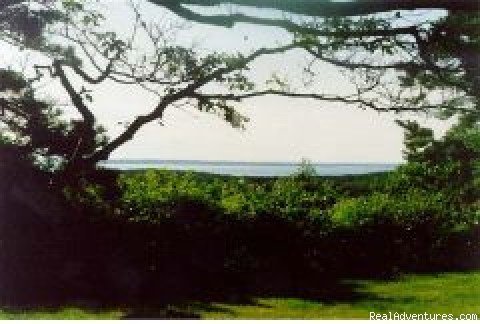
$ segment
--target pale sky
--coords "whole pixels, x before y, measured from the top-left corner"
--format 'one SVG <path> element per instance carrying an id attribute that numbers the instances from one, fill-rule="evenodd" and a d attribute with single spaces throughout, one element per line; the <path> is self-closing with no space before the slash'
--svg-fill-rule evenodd
<path id="1" fill-rule="evenodd" d="M 244 131 L 233 129 L 215 116 L 195 111 L 170 108 L 165 115 L 162 126 L 155 122 L 146 126 L 129 142 L 113 153 L 111 159 L 159 159 L 253 161 L 299 161 L 303 158 L 318 162 L 402 162 L 403 130 L 394 123 L 394 119 L 412 117 L 366 111 L 342 104 L 300 99 L 292 99 L 269 96 L 245 101 L 237 106 L 250 120 Z M 240 24 L 230 29 L 192 24 L 177 34 L 178 42 L 187 45 L 195 43 L 201 51 L 235 52 L 240 51 L 247 53 L 259 47 L 274 46 L 288 41 L 292 36 L 280 29 Z M 117 122 L 131 121 L 135 116 L 155 106 L 156 99 L 153 95 L 132 87 L 120 86 L 112 82 L 106 82 L 95 89 L 93 93 L 94 100 L 93 109 L 100 124 L 105 125 L 112 137 L 123 129 Z M 299 51 L 293 51 L 283 55 L 263 57 L 252 65 L 252 77 L 256 80 L 266 79 L 274 70 L 295 80 L 299 80 L 299 68 L 305 65 L 307 55 Z M 351 87 L 337 69 L 325 63 L 316 68 L 320 73 L 315 88 L 330 93 L 347 93 Z M 120 34 L 130 27 L 131 12 L 124 4 L 124 0 L 101 0 L 110 22 Z M 162 19 L 168 21 L 178 18 L 152 4 L 144 3 L 142 9 L 148 19 Z M 15 65 L 25 61 L 25 52 L 22 57 L 6 45 L 1 45 L 2 55 L 0 66 Z M 67 100 L 61 88 L 53 82 L 46 82 L 42 87 L 43 94 L 63 102 Z M 433 127 L 439 136 L 451 123 L 423 116 L 414 117 L 425 125 Z M 29 54 L 27 62 L 38 60 L 38 55 Z"/>

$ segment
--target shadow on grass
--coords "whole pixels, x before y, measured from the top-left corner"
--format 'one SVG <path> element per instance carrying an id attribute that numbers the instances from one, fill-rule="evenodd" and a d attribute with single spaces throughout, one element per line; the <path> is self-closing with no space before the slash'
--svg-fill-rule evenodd
<path id="1" fill-rule="evenodd" d="M 375 300 L 376 296 L 356 291 L 354 285 L 339 284 L 334 286 L 324 287 L 316 294 L 312 291 L 307 294 L 298 294 L 289 292 L 277 293 L 262 293 L 233 297 L 229 295 L 221 296 L 217 295 L 213 296 L 206 294 L 202 297 L 194 300 L 178 298 L 167 303 L 160 302 L 153 300 L 134 300 L 118 302 L 101 301 L 93 299 L 87 300 L 79 300 L 74 296 L 54 301 L 39 300 L 35 301 L 30 300 L 28 304 L 21 304 L 5 306 L 0 306 L 4 312 L 8 313 L 12 318 L 19 317 L 28 317 L 28 313 L 52 314 L 56 313 L 63 314 L 68 314 L 68 309 L 78 310 L 87 314 L 87 316 L 96 317 L 100 315 L 104 315 L 113 310 L 121 310 L 121 319 L 200 319 L 203 313 L 212 313 L 223 314 L 227 317 L 235 317 L 235 310 L 230 309 L 229 306 L 251 306 L 257 308 L 269 309 L 273 307 L 257 300 L 261 298 L 297 298 L 329 305 L 333 305 L 340 302 L 354 303 L 363 300 Z M 164 295 L 160 299 L 169 298 Z"/>
<path id="2" fill-rule="evenodd" d="M 241 224 L 228 225 L 207 221 L 164 224 L 158 226 L 118 223 L 112 221 L 92 222 L 73 218 L 60 224 L 42 223 L 32 214 L 18 206 L 12 206 L 9 213 L 0 215 L 0 308 L 11 314 L 23 314 L 31 312 L 56 312 L 70 306 L 91 313 L 103 313 L 113 309 L 121 309 L 127 318 L 199 318 L 202 312 L 232 313 L 230 309 L 213 304 L 246 305 L 267 308 L 271 306 L 259 304 L 257 298 L 296 298 L 328 304 L 370 302 L 399 302 L 366 292 L 355 281 L 345 280 L 351 274 L 363 269 L 374 269 L 389 256 L 384 250 L 376 262 L 370 264 L 363 259 L 351 261 L 345 256 L 340 261 L 335 249 L 339 244 L 334 240 L 327 244 L 320 257 L 322 267 L 312 267 L 301 254 L 317 242 L 303 242 L 296 229 L 282 223 L 266 222 L 245 226 Z M 375 242 L 356 249 L 372 253 L 384 245 Z"/>

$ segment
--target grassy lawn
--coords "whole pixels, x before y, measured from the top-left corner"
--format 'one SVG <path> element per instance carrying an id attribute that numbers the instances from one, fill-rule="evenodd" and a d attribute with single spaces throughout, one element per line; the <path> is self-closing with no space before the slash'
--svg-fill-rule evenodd
<path id="1" fill-rule="evenodd" d="M 96 319 L 100 320 L 105 319 L 121 319 L 125 313 L 119 310 L 111 310 L 95 311 L 73 307 L 65 307 L 60 309 L 38 309 L 25 311 L 17 310 L 7 310 L 9 309 L 0 310 L 0 320 L 42 320 L 46 319 L 59 320 L 85 320 Z"/>
<path id="2" fill-rule="evenodd" d="M 52 310 L 44 310 L 14 311 L 5 309 L 0 311 L 0 319 L 118 319 L 129 315 L 133 317 L 151 317 L 180 316 L 220 319 L 278 319 L 304 318 L 308 319 L 347 318 L 361 318 L 368 319 L 369 312 L 374 311 L 378 313 L 394 312 L 419 313 L 450 313 L 456 315 L 463 313 L 471 313 L 480 314 L 480 272 L 470 272 L 468 273 L 449 273 L 430 275 L 409 275 L 394 281 L 352 281 L 347 283 L 354 286 L 354 297 L 336 301 L 332 300 L 327 302 L 321 300 L 289 298 L 257 298 L 246 304 L 214 303 L 192 303 L 184 306 L 174 305 L 170 306 L 165 309 L 152 309 L 133 312 L 125 309 L 121 310 L 91 310 L 74 307 Z"/>
<path id="3" fill-rule="evenodd" d="M 397 281 L 385 282 L 364 281 L 358 282 L 358 291 L 365 295 L 355 300 L 330 303 L 323 303 L 319 301 L 280 298 L 270 299 L 257 299 L 258 305 L 252 306 L 245 306 L 216 304 L 218 311 L 206 311 L 201 314 L 208 318 L 368 318 L 370 310 L 378 313 L 393 312 L 421 313 L 425 312 L 432 313 L 450 313 L 454 314 L 469 313 L 480 314 L 480 273 L 459 274 L 421 275 L 407 276 Z"/>

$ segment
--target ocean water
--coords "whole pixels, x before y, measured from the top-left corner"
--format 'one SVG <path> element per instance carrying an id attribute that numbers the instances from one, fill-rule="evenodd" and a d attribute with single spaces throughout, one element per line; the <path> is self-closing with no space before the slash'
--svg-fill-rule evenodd
<path id="1" fill-rule="evenodd" d="M 188 170 L 215 174 L 239 176 L 266 177 L 288 176 L 296 172 L 300 168 L 300 163 L 256 162 L 239 162 L 207 161 L 189 161 L 179 160 L 175 161 L 169 160 L 109 160 L 100 165 L 109 169 L 128 170 L 155 169 L 182 170 Z M 400 164 L 386 163 L 313 163 L 311 164 L 319 175 L 328 176 L 356 175 L 388 171 L 392 170 Z"/>

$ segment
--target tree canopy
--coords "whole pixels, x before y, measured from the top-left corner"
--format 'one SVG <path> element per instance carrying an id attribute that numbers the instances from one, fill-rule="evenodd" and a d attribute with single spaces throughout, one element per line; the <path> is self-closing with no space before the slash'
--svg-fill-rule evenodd
<path id="1" fill-rule="evenodd" d="M 409 83 L 414 82 L 411 77 L 417 81 L 428 79 L 430 87 L 434 83 L 458 88 L 473 96 L 478 97 L 479 82 L 478 25 L 480 5 L 477 1 L 384 1 L 372 0 L 344 1 L 340 2 L 301 0 L 267 1 L 260 2 L 247 0 L 225 1 L 220 0 L 204 1 L 189 0 L 181 1 L 166 1 L 148 0 L 174 12 L 181 17 L 196 22 L 226 27 L 230 27 L 237 23 L 247 23 L 268 26 L 276 26 L 305 37 L 310 44 L 305 43 L 305 49 L 318 59 L 344 68 L 377 70 L 394 69 L 408 75 Z M 229 14 L 206 15 L 197 12 L 194 8 L 216 6 L 227 3 L 237 5 L 237 9 L 230 8 Z M 444 14 L 441 18 L 411 19 L 408 14 L 422 9 L 443 10 Z M 283 18 L 263 16 L 242 11 L 241 8 L 265 8 L 283 11 Z M 387 64 L 380 64 L 384 59 L 371 55 L 380 50 L 382 56 L 391 56 L 391 61 Z M 368 54 L 353 54 L 360 50 Z"/>

